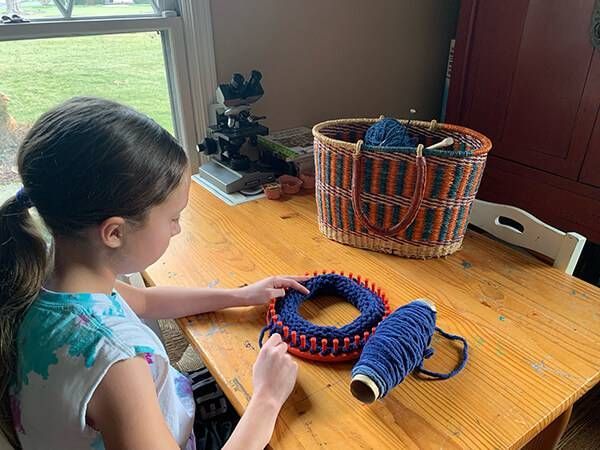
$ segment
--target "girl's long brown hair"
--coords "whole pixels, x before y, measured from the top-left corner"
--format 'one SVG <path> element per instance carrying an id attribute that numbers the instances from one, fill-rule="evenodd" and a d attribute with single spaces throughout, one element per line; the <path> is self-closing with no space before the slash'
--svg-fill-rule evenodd
<path id="1" fill-rule="evenodd" d="M 186 172 L 187 160 L 185 152 L 173 137 L 150 118 L 116 102 L 90 97 L 77 97 L 64 103 L 42 115 L 26 135 L 18 151 L 18 167 L 25 191 L 48 229 L 53 236 L 75 236 L 88 227 L 99 224 L 108 217 L 120 216 L 134 223 L 142 223 L 146 215 L 152 207 L 161 203 L 177 186 Z M 19 325 L 25 313 L 38 294 L 52 262 L 51 246 L 45 241 L 30 214 L 27 204 L 13 196 L 0 207 L 0 418 L 3 432 L 15 447 L 19 445 L 13 429 L 9 405 L 8 390 L 14 379 L 18 349 L 15 340 Z"/>

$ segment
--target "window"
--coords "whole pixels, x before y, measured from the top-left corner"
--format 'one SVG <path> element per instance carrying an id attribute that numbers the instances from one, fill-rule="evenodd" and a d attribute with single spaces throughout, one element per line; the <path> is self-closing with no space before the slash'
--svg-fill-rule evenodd
<path id="1" fill-rule="evenodd" d="M 173 134 L 174 130 L 160 34 L 156 32 L 137 33 L 0 42 L 4 62 L 0 67 L 0 168 L 0 185 L 18 183 L 18 176 L 13 168 L 18 142 L 40 114 L 57 104 L 73 96 L 82 95 L 100 96 L 127 104 L 147 114 Z"/>
<path id="2" fill-rule="evenodd" d="M 95 95 L 123 102 L 147 114 L 179 138 L 193 161 L 195 156 L 192 152 L 198 140 L 197 119 L 203 117 L 193 106 L 192 99 L 199 96 L 191 85 L 184 36 L 184 25 L 179 14 L 177 1 L 161 0 L 162 11 L 153 0 L 0 0 L 0 10 L 9 15 L 18 14 L 28 19 L 28 23 L 0 24 L 0 156 L 0 203 L 20 185 L 15 166 L 16 150 L 20 141 L 31 125 L 42 112 L 68 98 L 78 95 Z M 203 133 L 203 123 L 198 127 Z M 190 4 L 193 0 L 181 0 Z"/>

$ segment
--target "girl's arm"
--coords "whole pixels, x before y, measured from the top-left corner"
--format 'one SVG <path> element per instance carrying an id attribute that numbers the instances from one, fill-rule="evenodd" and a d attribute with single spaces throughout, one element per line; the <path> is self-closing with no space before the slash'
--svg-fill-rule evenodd
<path id="1" fill-rule="evenodd" d="M 305 277 L 277 276 L 268 278 L 247 286 L 235 289 L 197 288 L 165 287 L 137 288 L 118 281 L 115 287 L 139 317 L 147 319 L 155 319 L 176 318 L 208 312 L 230 307 L 263 304 L 271 299 L 285 295 L 285 288 L 292 288 L 308 295 L 308 290 L 298 282 L 308 279 Z"/>
<path id="2" fill-rule="evenodd" d="M 247 408 L 223 450 L 261 450 L 265 448 L 271 439 L 277 417 L 282 406 L 292 391 L 296 381 L 298 368 L 297 364 L 287 352 L 287 344 L 283 342 L 279 334 L 273 334 L 263 346 L 253 367 L 253 378 L 254 392 Z"/>
<path id="3" fill-rule="evenodd" d="M 147 363 L 141 356 L 116 363 L 110 368 L 97 388 L 89 401 L 86 415 L 88 422 L 101 433 L 107 450 L 119 450 L 123 449 L 134 450 L 180 450 L 178 446 L 166 424 L 159 406 L 154 383 Z"/>
<path id="4" fill-rule="evenodd" d="M 141 356 L 113 364 L 94 393 L 88 405 L 86 418 L 88 422 L 101 433 L 107 450 L 178 450 L 179 448 L 167 426 L 159 406 L 154 383 L 146 361 Z M 296 381 L 298 366 L 287 352 L 287 344 L 283 342 L 279 334 L 274 334 L 265 343 L 258 356 L 253 368 L 253 378 L 254 392 L 247 409 L 224 447 L 227 450 L 261 450 L 267 445 L 271 438 L 278 413 L 292 391 Z"/>

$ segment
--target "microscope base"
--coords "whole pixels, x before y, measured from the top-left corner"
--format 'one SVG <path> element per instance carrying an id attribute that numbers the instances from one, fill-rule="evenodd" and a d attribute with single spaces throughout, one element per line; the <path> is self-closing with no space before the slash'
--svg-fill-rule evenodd
<path id="1" fill-rule="evenodd" d="M 273 172 L 247 171 L 236 171 L 213 159 L 210 161 L 200 166 L 198 175 L 202 178 L 206 180 L 217 188 L 228 194 L 244 190 L 252 189 L 275 180 Z"/>

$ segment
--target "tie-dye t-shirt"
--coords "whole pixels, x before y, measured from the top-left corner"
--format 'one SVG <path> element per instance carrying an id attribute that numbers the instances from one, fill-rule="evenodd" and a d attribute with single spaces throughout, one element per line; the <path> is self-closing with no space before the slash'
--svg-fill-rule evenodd
<path id="1" fill-rule="evenodd" d="M 164 346 L 154 332 L 141 321 L 117 292 L 110 294 L 60 293 L 43 290 L 27 312 L 20 326 L 17 338 L 18 364 L 10 398 L 14 426 L 24 450 L 104 449 L 102 435 L 86 424 L 86 407 L 93 393 L 110 367 L 118 361 L 142 355 L 150 367 L 161 409 L 169 429 L 182 449 L 193 450 L 195 446 L 192 428 L 195 407 L 189 380 L 170 366 Z"/>

